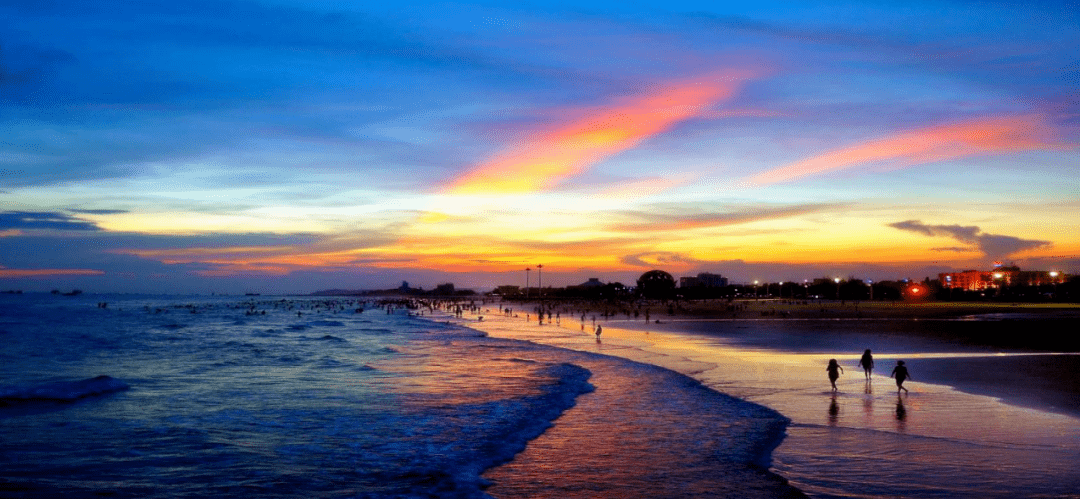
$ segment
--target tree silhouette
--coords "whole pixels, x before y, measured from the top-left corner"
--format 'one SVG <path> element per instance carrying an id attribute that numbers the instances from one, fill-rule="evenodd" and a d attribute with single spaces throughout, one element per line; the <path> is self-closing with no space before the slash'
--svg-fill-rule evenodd
<path id="1" fill-rule="evenodd" d="M 651 270 L 641 275 L 637 281 L 638 293 L 647 298 L 667 298 L 671 296 L 675 288 L 675 281 L 671 274 L 661 270 Z"/>

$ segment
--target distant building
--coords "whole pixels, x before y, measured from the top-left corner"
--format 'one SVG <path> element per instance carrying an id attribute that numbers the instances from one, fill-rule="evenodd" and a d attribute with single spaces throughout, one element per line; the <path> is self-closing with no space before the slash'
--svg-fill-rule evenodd
<path id="1" fill-rule="evenodd" d="M 679 277 L 679 288 L 689 288 L 694 287 L 703 286 L 700 280 L 696 277 L 689 276 Z"/>
<path id="2" fill-rule="evenodd" d="M 579 287 L 584 288 L 593 288 L 602 287 L 605 285 L 597 278 L 589 278 L 587 281 L 577 286 Z"/>
<path id="3" fill-rule="evenodd" d="M 999 266 L 993 270 L 988 271 L 970 270 L 959 272 L 939 274 L 939 282 L 943 288 L 963 289 L 969 291 L 979 291 L 1019 285 L 1035 286 L 1064 283 L 1067 279 L 1068 275 L 1063 272 L 1053 271 L 1023 271 L 1014 266 Z"/>
<path id="4" fill-rule="evenodd" d="M 718 274 L 706 273 L 700 273 L 694 277 L 680 277 L 679 282 L 679 287 L 682 288 L 699 287 L 698 286 L 711 288 L 724 287 L 728 286 L 728 279 Z"/>
<path id="5" fill-rule="evenodd" d="M 521 287 L 514 285 L 500 285 L 493 290 L 492 294 L 496 295 L 505 296 L 511 296 L 516 295 L 521 293 Z"/>

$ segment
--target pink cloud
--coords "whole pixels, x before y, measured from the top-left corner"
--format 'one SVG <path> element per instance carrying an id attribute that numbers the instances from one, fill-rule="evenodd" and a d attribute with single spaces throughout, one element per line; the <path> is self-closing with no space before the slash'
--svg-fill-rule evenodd
<path id="1" fill-rule="evenodd" d="M 710 75 L 664 85 L 644 95 L 623 99 L 609 106 L 594 109 L 582 116 L 546 132 L 527 138 L 524 144 L 505 151 L 478 165 L 446 188 L 447 193 L 516 193 L 540 191 L 551 188 L 563 179 L 582 173 L 587 167 L 610 156 L 634 147 L 645 139 L 666 132 L 678 123 L 689 119 L 708 116 L 712 106 L 730 98 L 749 75 L 745 72 Z"/>
<path id="2" fill-rule="evenodd" d="M 965 157 L 1037 150 L 1061 149 L 1068 146 L 1056 141 L 1056 129 L 1042 117 L 1029 115 L 982 119 L 922 129 L 861 143 L 831 151 L 758 174 L 748 179 L 751 185 L 767 185 L 883 161 L 895 161 L 905 167 Z"/>

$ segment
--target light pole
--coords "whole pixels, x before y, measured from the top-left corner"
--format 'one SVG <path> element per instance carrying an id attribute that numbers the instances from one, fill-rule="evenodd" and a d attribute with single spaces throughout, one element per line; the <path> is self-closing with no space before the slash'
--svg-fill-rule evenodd
<path id="1" fill-rule="evenodd" d="M 538 294 L 542 302 L 542 290 L 543 292 L 542 283 L 542 269 L 543 265 L 542 264 L 538 264 L 537 266 L 538 270 L 538 285 L 539 289 Z"/>
<path id="2" fill-rule="evenodd" d="M 779 283 L 779 297 L 782 301 L 783 297 L 783 286 L 784 282 L 782 281 L 780 282 Z"/>
<path id="3" fill-rule="evenodd" d="M 873 282 L 872 280 L 868 280 L 869 292 L 869 300 L 873 302 Z"/>
<path id="4" fill-rule="evenodd" d="M 527 301 L 529 294 L 529 277 L 531 269 L 532 268 L 527 268 L 525 269 L 526 273 L 526 278 L 525 297 Z"/>
<path id="5" fill-rule="evenodd" d="M 758 296 L 758 288 L 759 282 L 760 281 L 756 280 L 754 282 L 755 300 L 757 300 Z"/>
<path id="6" fill-rule="evenodd" d="M 1052 280 L 1054 292 L 1053 293 L 1053 297 L 1056 301 L 1057 297 L 1057 287 L 1059 272 L 1057 271 L 1050 271 L 1049 274 Z"/>
<path id="7" fill-rule="evenodd" d="M 840 285 L 841 279 L 837 277 L 838 278 L 834 278 L 834 282 L 835 282 L 837 286 L 837 290 L 836 299 L 839 300 L 840 298 Z"/>

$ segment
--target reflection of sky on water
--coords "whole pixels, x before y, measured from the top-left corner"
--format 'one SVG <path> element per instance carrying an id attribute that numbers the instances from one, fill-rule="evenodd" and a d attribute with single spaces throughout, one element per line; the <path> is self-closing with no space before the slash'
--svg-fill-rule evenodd
<path id="1" fill-rule="evenodd" d="M 951 344 L 942 338 L 915 335 L 901 336 L 897 323 L 870 331 L 854 328 L 838 331 L 819 328 L 820 324 L 802 322 L 813 327 L 774 327 L 775 323 L 744 323 L 721 334 L 695 334 L 624 330 L 613 324 L 605 326 L 602 353 L 632 358 L 688 373 L 714 389 L 775 409 L 793 420 L 786 439 L 774 454 L 775 469 L 805 491 L 821 494 L 858 490 L 871 496 L 915 495 L 931 492 L 952 496 L 1007 497 L 1038 489 L 1061 493 L 1080 490 L 1080 475 L 1072 465 L 1080 458 L 1080 426 L 1076 417 L 1016 406 L 1025 401 L 1044 407 L 1061 396 L 1059 392 L 1034 401 L 1022 397 L 1049 383 L 1065 382 L 1052 376 L 1066 365 L 1076 366 L 1080 357 L 1072 354 L 1037 354 L 993 351 L 985 347 Z M 590 351 L 600 348 L 570 323 L 563 329 L 542 329 L 515 323 L 487 330 L 512 337 Z M 898 396 L 895 381 L 888 377 L 898 358 L 905 359 L 913 377 L 904 383 L 911 393 Z M 847 371 L 838 380 L 839 393 L 832 394 L 825 368 L 829 358 L 837 358 Z M 857 363 L 863 349 L 872 348 L 876 364 L 872 380 L 866 381 Z M 1010 405 L 992 397 L 970 394 L 947 385 L 944 381 L 974 393 L 995 385 Z M 926 327 L 925 321 L 907 326 Z M 1020 381 L 1019 389 L 1007 381 Z"/>

